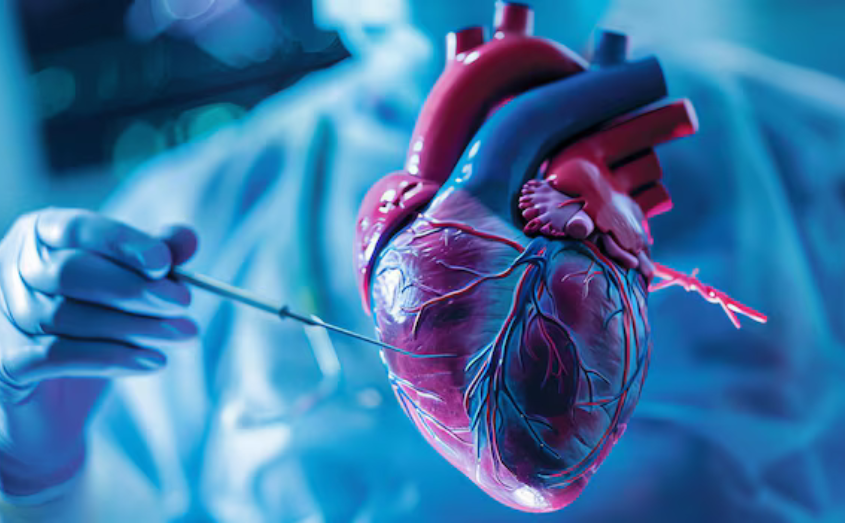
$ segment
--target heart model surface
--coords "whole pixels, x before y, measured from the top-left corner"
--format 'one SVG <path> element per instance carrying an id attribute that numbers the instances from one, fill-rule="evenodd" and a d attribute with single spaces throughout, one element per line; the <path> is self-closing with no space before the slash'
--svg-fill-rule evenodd
<path id="1" fill-rule="evenodd" d="M 483 28 L 470 28 L 448 35 L 448 64 L 423 107 L 412 138 L 404 171 L 393 173 L 377 182 L 364 199 L 356 226 L 356 265 L 364 306 L 372 313 L 380 339 L 402 350 L 382 352 L 397 399 L 425 438 L 438 452 L 496 500 L 523 511 L 554 511 L 574 501 L 625 430 L 645 380 L 651 348 L 647 308 L 648 291 L 675 283 L 721 305 L 737 326 L 737 312 L 764 322 L 765 318 L 697 280 L 652 262 L 647 219 L 672 208 L 653 146 L 696 132 L 695 117 L 689 102 L 657 103 L 667 95 L 663 75 L 655 58 L 627 62 L 625 35 L 601 34 L 592 65 L 561 45 L 530 36 L 533 14 L 527 6 L 499 3 L 493 38 L 486 42 Z"/>

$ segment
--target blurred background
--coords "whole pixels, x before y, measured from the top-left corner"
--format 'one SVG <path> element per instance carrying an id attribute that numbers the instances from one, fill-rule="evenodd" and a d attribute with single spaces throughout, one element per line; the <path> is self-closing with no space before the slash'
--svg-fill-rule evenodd
<path id="1" fill-rule="evenodd" d="M 0 93 L 0 156 L 3 160 L 4 195 L 0 200 L 0 227 L 4 228 L 21 211 L 45 205 L 94 207 L 136 166 L 158 153 L 242 118 L 256 103 L 298 81 L 305 73 L 335 64 L 349 55 L 335 33 L 315 29 L 309 0 L 1 0 L 0 9 Z"/>
<path id="2" fill-rule="evenodd" d="M 350 55 L 337 35 L 315 27 L 310 0 L 1 0 L 0 5 L 0 147 L 3 187 L 0 197 L 0 228 L 4 229 L 20 212 L 46 205 L 94 207 L 137 165 L 161 152 L 243 117 L 256 103 L 294 83 L 309 71 L 332 66 Z M 786 61 L 845 77 L 841 26 L 845 19 L 845 2 L 837 0 L 686 0 L 618 0 L 608 22 L 631 31 L 635 41 L 641 33 L 658 40 L 719 38 L 734 41 Z M 581 42 L 564 42 L 577 48 Z"/>

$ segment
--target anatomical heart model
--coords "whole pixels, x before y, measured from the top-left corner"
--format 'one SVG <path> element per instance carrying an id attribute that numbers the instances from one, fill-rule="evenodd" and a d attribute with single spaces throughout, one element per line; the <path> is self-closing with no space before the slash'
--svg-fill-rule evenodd
<path id="1" fill-rule="evenodd" d="M 356 264 L 364 305 L 373 315 L 380 339 L 401 350 L 382 352 L 398 400 L 429 443 L 487 493 L 504 504 L 526 511 L 552 511 L 574 501 L 622 434 L 638 400 L 647 371 L 651 347 L 647 309 L 647 292 L 675 283 L 721 305 L 737 326 L 739 313 L 764 322 L 765 317 L 694 279 L 652 262 L 647 219 L 672 208 L 653 146 L 695 133 L 696 121 L 689 101 L 659 103 L 668 94 L 657 59 L 626 61 L 626 36 L 604 32 L 590 64 L 563 46 L 530 36 L 533 14 L 528 6 L 499 3 L 493 37 L 486 42 L 483 28 L 470 28 L 448 35 L 448 63 L 421 111 L 408 151 L 405 169 L 378 180 L 364 199 L 356 226 Z"/>

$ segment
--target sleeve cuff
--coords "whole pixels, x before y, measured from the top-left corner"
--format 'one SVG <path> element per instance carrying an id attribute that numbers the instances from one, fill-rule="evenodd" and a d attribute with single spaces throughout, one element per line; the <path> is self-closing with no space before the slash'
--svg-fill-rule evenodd
<path id="1" fill-rule="evenodd" d="M 84 485 L 85 467 L 83 466 L 75 475 L 61 484 L 47 488 L 35 494 L 22 496 L 8 494 L 0 491 L 0 523 L 44 523 L 57 522 L 68 523 L 90 521 L 87 514 L 85 490 Z"/>

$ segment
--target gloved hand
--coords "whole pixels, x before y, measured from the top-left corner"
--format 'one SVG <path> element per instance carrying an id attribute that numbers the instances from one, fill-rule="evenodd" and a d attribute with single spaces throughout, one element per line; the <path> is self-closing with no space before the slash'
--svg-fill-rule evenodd
<path id="1" fill-rule="evenodd" d="M 85 459 L 85 426 L 93 408 L 103 393 L 110 377 L 155 371 L 167 362 L 163 350 L 195 337 L 198 327 L 184 316 L 191 297 L 188 288 L 166 277 L 172 266 L 185 262 L 196 249 L 196 236 L 187 228 L 175 227 L 158 239 L 95 213 L 78 210 L 50 209 L 20 217 L 0 243 L 0 493 L 16 496 L 36 494 L 67 481 L 77 473 Z"/>

